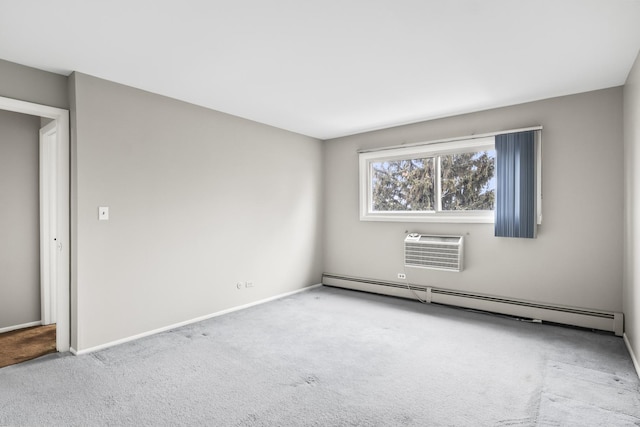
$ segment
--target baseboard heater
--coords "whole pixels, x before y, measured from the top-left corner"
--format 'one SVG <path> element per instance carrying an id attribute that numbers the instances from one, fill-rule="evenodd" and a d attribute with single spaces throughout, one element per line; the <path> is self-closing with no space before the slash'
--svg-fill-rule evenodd
<path id="1" fill-rule="evenodd" d="M 556 323 L 612 332 L 619 336 L 623 335 L 623 314 L 619 313 L 539 303 L 475 293 L 465 292 L 411 284 L 409 289 L 406 283 L 390 282 L 324 273 L 322 282 L 324 285 L 413 299 L 416 299 L 416 294 L 423 300 L 430 302 L 479 310 Z"/>

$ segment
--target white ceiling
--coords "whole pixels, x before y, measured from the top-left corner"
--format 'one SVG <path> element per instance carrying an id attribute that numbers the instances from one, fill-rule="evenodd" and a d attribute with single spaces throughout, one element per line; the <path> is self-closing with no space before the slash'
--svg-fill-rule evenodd
<path id="1" fill-rule="evenodd" d="M 391 126 L 540 99 L 622 85 L 640 48 L 640 0 L 101 0 L 0 0 L 0 55 L 2 59 L 66 75 L 74 70 L 322 139 L 326 139 Z"/>

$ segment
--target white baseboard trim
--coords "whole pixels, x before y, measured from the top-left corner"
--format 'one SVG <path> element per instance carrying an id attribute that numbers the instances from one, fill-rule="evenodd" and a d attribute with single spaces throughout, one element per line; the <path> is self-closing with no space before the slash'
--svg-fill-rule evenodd
<path id="1" fill-rule="evenodd" d="M 31 322 L 23 324 L 6 327 L 0 328 L 0 333 L 3 333 L 12 331 L 29 327 L 38 326 L 42 325 L 42 321 L 34 321 L 36 322 Z"/>
<path id="2" fill-rule="evenodd" d="M 257 301 L 239 306 L 234 307 L 202 316 L 192 319 L 163 327 L 139 334 L 81 350 L 70 348 L 70 352 L 75 355 L 82 355 L 94 352 L 118 345 L 170 330 L 209 319 L 215 317 L 238 311 L 286 297 L 322 286 L 322 283 L 310 286 Z"/>
<path id="3" fill-rule="evenodd" d="M 636 372 L 640 378 L 640 364 L 633 350 L 630 342 L 625 332 L 623 335 L 623 339 L 628 351 L 630 355 L 635 368 Z"/>

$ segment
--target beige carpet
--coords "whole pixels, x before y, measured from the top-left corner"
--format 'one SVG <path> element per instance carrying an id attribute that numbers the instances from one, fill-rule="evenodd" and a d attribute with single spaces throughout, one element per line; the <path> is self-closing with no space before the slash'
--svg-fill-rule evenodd
<path id="1" fill-rule="evenodd" d="M 56 324 L 39 326 L 17 330 L 0 334 L 0 368 L 33 359 L 56 351 Z"/>

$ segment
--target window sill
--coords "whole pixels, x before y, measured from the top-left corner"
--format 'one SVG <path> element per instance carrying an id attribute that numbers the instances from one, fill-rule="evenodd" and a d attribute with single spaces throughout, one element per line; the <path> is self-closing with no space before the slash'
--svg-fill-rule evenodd
<path id="1" fill-rule="evenodd" d="M 404 222 L 444 223 L 480 223 L 493 224 L 495 221 L 495 216 L 493 212 L 484 212 L 482 213 L 472 214 L 468 213 L 460 214 L 424 214 L 418 215 L 396 214 L 366 214 L 360 216 L 360 221 Z"/>

